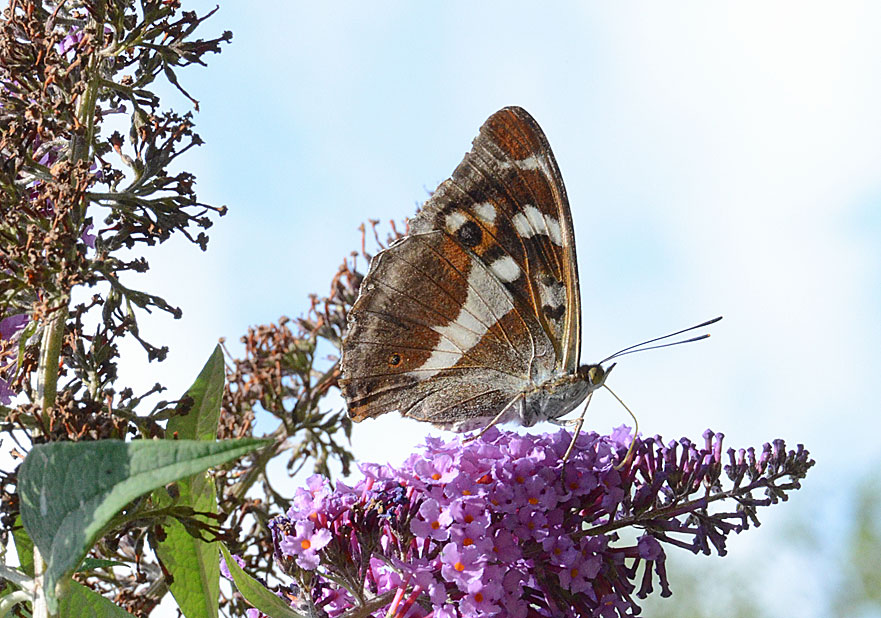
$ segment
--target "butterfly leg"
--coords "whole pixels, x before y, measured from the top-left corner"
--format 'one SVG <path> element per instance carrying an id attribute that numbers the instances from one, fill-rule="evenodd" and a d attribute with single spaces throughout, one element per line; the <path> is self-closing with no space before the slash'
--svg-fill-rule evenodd
<path id="1" fill-rule="evenodd" d="M 579 424 L 579 419 L 575 418 L 576 419 L 563 419 L 565 420 L 557 419 L 548 419 L 549 423 L 562 427 L 571 427 Z"/>
<path id="2" fill-rule="evenodd" d="M 638 420 L 634 414 L 630 409 L 609 387 L 604 385 L 604 386 L 618 401 L 628 412 L 633 420 L 635 425 L 633 436 L 624 459 L 618 465 L 614 466 L 614 469 L 619 470 L 630 463 L 631 459 L 639 432 L 639 427 Z"/>
<path id="3" fill-rule="evenodd" d="M 502 409 L 488 424 L 475 435 L 467 437 L 463 440 L 463 444 L 474 440 L 483 435 L 488 430 L 496 424 L 497 424 L 504 414 L 519 400 L 523 398 L 523 393 L 521 393 L 516 396 L 506 405 Z"/>
<path id="4" fill-rule="evenodd" d="M 581 415 L 576 419 L 571 419 L 565 423 L 568 424 L 573 424 L 575 427 L 570 444 L 565 453 L 562 459 L 563 467 L 560 474 L 562 475 L 565 469 L 565 464 L 574 449 L 578 437 L 584 422 L 585 414 L 592 397 L 593 392 L 589 393 L 584 405 Z"/>

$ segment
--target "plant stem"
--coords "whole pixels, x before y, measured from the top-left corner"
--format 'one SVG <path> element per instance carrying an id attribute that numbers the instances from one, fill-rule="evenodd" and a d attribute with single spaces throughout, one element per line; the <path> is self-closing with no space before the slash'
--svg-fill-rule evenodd
<path id="1" fill-rule="evenodd" d="M 56 403 L 60 353 L 64 338 L 65 327 L 69 313 L 70 294 L 68 289 L 59 296 L 57 307 L 46 320 L 41 345 L 40 357 L 37 373 L 37 398 L 40 404 L 45 428 L 48 418 L 48 412 Z M 95 110 L 100 79 L 98 60 L 94 55 L 90 61 L 89 71 L 91 78 L 77 108 L 77 118 L 86 128 L 84 136 L 73 135 L 70 146 L 70 158 L 74 161 L 86 161 L 91 159 L 95 130 Z M 33 613 L 34 618 L 54 618 L 56 614 L 51 613 L 48 606 L 44 584 L 46 564 L 35 544 L 34 549 L 34 565 L 35 583 Z M 76 211 L 76 225 L 82 224 L 89 200 L 85 198 Z M 103 33 L 103 24 L 98 23 L 94 32 Z"/>
<path id="2" fill-rule="evenodd" d="M 37 396 L 45 419 L 45 413 L 54 406 L 57 394 L 57 384 L 59 369 L 59 361 L 64 333 L 64 328 L 67 316 L 67 301 L 48 319 L 43 334 L 41 345 L 40 358 L 37 375 Z"/>
<path id="3" fill-rule="evenodd" d="M 36 545 L 35 544 L 33 549 L 34 565 L 34 583 L 33 614 L 34 618 L 46 618 L 50 615 L 44 588 L 44 578 L 46 565 Z"/>
<path id="4" fill-rule="evenodd" d="M 660 508 L 650 510 L 638 515 L 609 522 L 583 531 L 576 536 L 580 537 L 606 534 L 615 530 L 631 526 L 635 526 L 658 519 L 663 519 L 677 512 L 688 512 L 695 508 L 706 508 L 710 503 L 747 494 L 752 491 L 768 486 L 771 482 L 783 474 L 771 479 L 764 477 L 757 479 L 748 486 L 734 488 L 730 490 L 706 496 L 686 502 L 676 503 Z"/>
<path id="5" fill-rule="evenodd" d="M 59 358 L 62 345 L 67 314 L 68 299 L 65 297 L 63 304 L 49 318 L 43 333 L 39 364 L 37 374 L 37 396 L 40 403 L 44 422 L 47 420 L 49 410 L 54 406 L 57 394 L 57 384 L 59 368 Z M 53 615 L 49 612 L 43 584 L 46 565 L 38 548 L 34 545 L 34 618 L 48 618 Z"/>

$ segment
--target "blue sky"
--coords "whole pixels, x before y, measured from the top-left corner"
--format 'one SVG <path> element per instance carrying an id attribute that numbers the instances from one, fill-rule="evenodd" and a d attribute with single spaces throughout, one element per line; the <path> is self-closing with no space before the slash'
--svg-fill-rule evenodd
<path id="1" fill-rule="evenodd" d="M 234 41 L 204 69 L 187 70 L 182 81 L 202 103 L 195 120 L 206 145 L 185 157 L 204 201 L 228 204 L 231 212 L 214 227 L 208 254 L 179 242 L 155 250 L 144 286 L 184 308 L 182 321 L 158 319 L 143 328 L 174 344 L 168 363 L 147 366 L 134 347 L 129 373 L 149 385 L 159 379 L 175 393 L 186 388 L 219 336 L 234 344 L 248 326 L 303 313 L 309 292 L 324 293 L 338 264 L 361 240 L 356 226 L 368 218 L 401 220 L 454 170 L 486 116 L 506 105 L 522 105 L 537 118 L 551 142 L 569 192 L 579 251 L 584 327 L 583 360 L 597 360 L 624 346 L 722 314 L 707 342 L 627 357 L 615 371 L 610 384 L 638 415 L 645 434 L 697 437 L 707 427 L 726 433 L 732 446 L 757 445 L 776 437 L 806 444 L 818 462 L 799 496 L 763 515 L 767 525 L 732 542 L 732 556 L 752 560 L 778 539 L 791 517 L 832 523 L 830 535 L 839 534 L 843 510 L 835 507 L 869 463 L 881 461 L 881 446 L 871 437 L 879 428 L 881 232 L 881 47 L 877 35 L 881 5 L 869 3 L 744 2 L 726 6 L 701 2 L 605 4 L 573 3 L 376 3 L 226 2 L 206 30 L 234 30 Z M 430 428 L 390 416 L 355 426 L 353 445 L 363 460 L 402 459 Z M 776 602 L 809 617 L 824 582 L 778 573 Z M 587 417 L 591 428 L 604 432 L 628 419 L 611 397 L 597 396 Z M 394 447 L 369 448 L 388 435 L 396 436 Z M 210 9 L 214 3 L 196 2 L 184 8 Z M 811 556 L 793 556 L 796 564 L 809 564 Z"/>

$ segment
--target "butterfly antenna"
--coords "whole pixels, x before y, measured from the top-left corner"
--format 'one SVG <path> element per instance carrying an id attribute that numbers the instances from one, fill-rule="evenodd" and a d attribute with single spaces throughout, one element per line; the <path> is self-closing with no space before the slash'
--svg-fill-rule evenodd
<path id="1" fill-rule="evenodd" d="M 648 350 L 668 347 L 686 343 L 702 340 L 710 337 L 710 334 L 706 334 L 688 339 L 659 345 L 619 352 L 609 358 L 617 358 L 629 354 Z"/>
<path id="2" fill-rule="evenodd" d="M 721 320 L 722 316 L 715 318 L 685 329 L 633 345 L 627 347 L 618 351 L 600 362 L 601 365 L 617 357 L 632 353 L 687 343 L 704 339 L 711 335 L 707 334 L 680 341 L 644 348 L 642 346 L 672 337 L 706 326 L 713 324 Z"/>

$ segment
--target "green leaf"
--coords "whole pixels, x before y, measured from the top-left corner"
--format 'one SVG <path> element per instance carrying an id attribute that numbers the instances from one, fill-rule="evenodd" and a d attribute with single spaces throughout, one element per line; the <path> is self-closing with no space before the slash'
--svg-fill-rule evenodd
<path id="1" fill-rule="evenodd" d="M 178 439 L 203 440 L 216 441 L 218 423 L 225 379 L 225 370 L 221 346 L 217 345 L 194 383 L 187 391 L 185 395 L 193 399 L 193 406 L 186 415 L 177 415 L 169 419 L 165 433 L 170 436 L 176 433 Z"/>
<path id="2" fill-rule="evenodd" d="M 217 544 L 204 542 L 190 535 L 179 521 L 171 519 L 163 525 L 167 537 L 155 547 L 157 555 L 173 578 L 168 587 L 186 618 L 214 618 L 218 615 L 219 581 L 220 575 Z M 178 438 L 211 441 L 215 441 L 225 378 L 222 350 L 218 345 L 186 395 L 194 401 L 187 415 L 173 417 L 168 421 L 166 434 L 170 436 L 176 434 Z M 204 471 L 178 481 L 178 497 L 173 501 L 163 487 L 153 492 L 153 500 L 157 507 L 175 505 L 192 507 L 195 511 L 217 513 L 216 491 L 213 479 Z"/>
<path id="3" fill-rule="evenodd" d="M 80 566 L 77 570 L 77 572 L 87 572 L 103 568 L 117 566 L 121 566 L 129 568 L 128 564 L 119 561 L 103 559 L 85 558 Z"/>
<path id="4" fill-rule="evenodd" d="M 57 611 L 56 585 L 74 570 L 94 543 L 106 530 L 116 513 L 132 500 L 145 493 L 181 478 L 234 459 L 263 445 L 267 442 L 250 438 L 220 442 L 155 440 L 128 442 L 109 440 L 89 442 L 60 442 L 38 445 L 32 448 L 19 470 L 19 487 L 22 520 L 25 528 L 46 561 L 45 588 L 50 611 Z"/>
<path id="5" fill-rule="evenodd" d="M 22 524 L 20 513 L 16 518 L 15 525 L 13 531 L 13 537 L 21 571 L 32 577 L 34 576 L 34 567 L 33 542 L 25 530 Z"/>
<path id="6" fill-rule="evenodd" d="M 132 614 L 115 605 L 109 600 L 85 586 L 71 580 L 68 592 L 60 602 L 58 615 L 63 617 L 82 616 L 100 616 L 104 618 L 135 618 Z"/>
<path id="7" fill-rule="evenodd" d="M 219 544 L 221 552 L 232 577 L 236 587 L 248 603 L 270 618 L 307 618 L 293 611 L 288 604 L 269 590 L 261 583 L 245 572 L 231 556 L 227 548 L 222 543 Z"/>
<path id="8" fill-rule="evenodd" d="M 314 350 L 315 350 L 315 343 L 307 340 L 297 340 L 289 351 L 288 350 L 284 357 L 292 370 L 299 373 L 309 372 L 312 367 Z"/>

